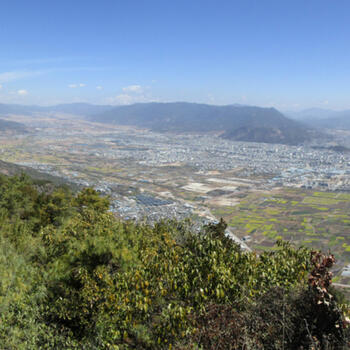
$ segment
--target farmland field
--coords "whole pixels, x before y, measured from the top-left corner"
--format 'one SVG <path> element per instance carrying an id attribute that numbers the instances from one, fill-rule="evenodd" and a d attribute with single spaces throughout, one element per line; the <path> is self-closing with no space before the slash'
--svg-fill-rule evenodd
<path id="1" fill-rule="evenodd" d="M 317 192 L 295 189 L 285 189 L 266 193 L 250 193 L 237 206 L 216 208 L 212 208 L 213 214 L 219 217 L 223 217 L 235 234 L 246 239 L 249 246 L 254 249 L 260 250 L 272 249 L 273 243 L 280 238 L 292 241 L 298 245 L 303 245 L 314 249 L 331 250 L 338 260 L 338 267 L 336 280 L 345 282 L 345 278 L 340 278 L 340 268 L 350 263 L 350 193 Z"/>

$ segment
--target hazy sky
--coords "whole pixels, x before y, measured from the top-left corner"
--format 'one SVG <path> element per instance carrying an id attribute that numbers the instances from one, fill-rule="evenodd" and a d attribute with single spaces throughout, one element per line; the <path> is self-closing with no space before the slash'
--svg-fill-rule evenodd
<path id="1" fill-rule="evenodd" d="M 350 108 L 350 0 L 344 0 L 211 0 L 25 0 L 2 0 L 0 7 L 0 103 L 49 104 L 80 101 L 103 104 L 108 103 L 121 104 L 145 101 L 190 101 L 223 104 L 237 103 L 276 107 L 282 109 L 296 109 L 310 107 L 337 108 Z"/>

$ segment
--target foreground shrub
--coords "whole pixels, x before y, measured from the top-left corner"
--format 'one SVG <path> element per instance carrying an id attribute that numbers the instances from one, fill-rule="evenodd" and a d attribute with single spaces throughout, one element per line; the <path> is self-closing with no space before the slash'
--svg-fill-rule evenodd
<path id="1" fill-rule="evenodd" d="M 330 269 L 335 261 L 333 255 L 324 255 L 318 252 L 311 252 L 310 261 L 313 267 L 307 283 L 291 290 L 279 287 L 274 287 L 255 299 L 244 311 L 238 313 L 235 306 L 213 304 L 207 305 L 203 314 L 196 316 L 197 331 L 188 344 L 188 349 L 196 344 L 204 349 L 315 349 L 347 349 L 349 345 L 349 332 L 343 315 L 330 291 L 331 277 Z"/>
<path id="2" fill-rule="evenodd" d="M 100 197 L 93 189 L 86 189 L 75 195 L 66 189 L 33 185 L 27 177 L 6 178 L 0 176 L 0 278 L 0 343 L 3 349 L 168 349 L 261 349 L 336 348 L 344 345 L 347 339 L 343 327 L 344 319 L 331 292 L 329 270 L 334 261 L 317 253 L 310 253 L 306 248 L 294 248 L 290 243 L 279 241 L 273 251 L 260 254 L 245 252 L 225 235 L 226 224 L 221 220 L 218 225 L 210 225 L 195 234 L 189 222 L 166 221 L 152 226 L 119 221 L 108 211 L 109 199 Z"/>

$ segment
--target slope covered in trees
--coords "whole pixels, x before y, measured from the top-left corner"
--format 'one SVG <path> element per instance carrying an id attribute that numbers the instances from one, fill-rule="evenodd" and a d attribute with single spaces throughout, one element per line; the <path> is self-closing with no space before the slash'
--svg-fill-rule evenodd
<path id="1" fill-rule="evenodd" d="M 239 247 L 224 235 L 225 222 L 204 227 L 200 233 L 193 233 L 190 222 L 161 222 L 152 227 L 116 220 L 109 211 L 108 198 L 102 198 L 91 188 L 74 194 L 67 188 L 35 183 L 25 176 L 8 177 L 0 175 L 0 343 L 3 349 L 249 349 L 345 349 L 348 338 L 347 323 L 339 304 L 340 296 L 331 290 L 329 269 L 334 261 L 333 257 L 299 248 L 294 248 L 288 243 L 279 242 L 274 251 L 261 254 L 242 252 Z"/>

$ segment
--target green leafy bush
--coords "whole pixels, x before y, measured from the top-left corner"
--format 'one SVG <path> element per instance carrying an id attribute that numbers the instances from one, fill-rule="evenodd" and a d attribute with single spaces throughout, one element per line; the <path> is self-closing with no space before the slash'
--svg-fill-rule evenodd
<path id="1" fill-rule="evenodd" d="M 109 211 L 109 198 L 100 197 L 93 189 L 86 189 L 76 194 L 66 189 L 43 184 L 33 184 L 27 176 L 11 177 L 0 176 L 0 343 L 4 349 L 184 349 L 280 349 L 295 349 L 299 347 L 345 345 L 346 339 L 343 314 L 338 309 L 336 299 L 330 297 L 327 260 L 320 280 L 316 268 L 320 262 L 305 248 L 294 248 L 290 243 L 279 241 L 273 251 L 260 254 L 245 252 L 225 235 L 226 224 L 222 221 L 217 225 L 204 226 L 200 233 L 194 233 L 190 222 L 162 221 L 153 226 L 119 221 Z"/>

